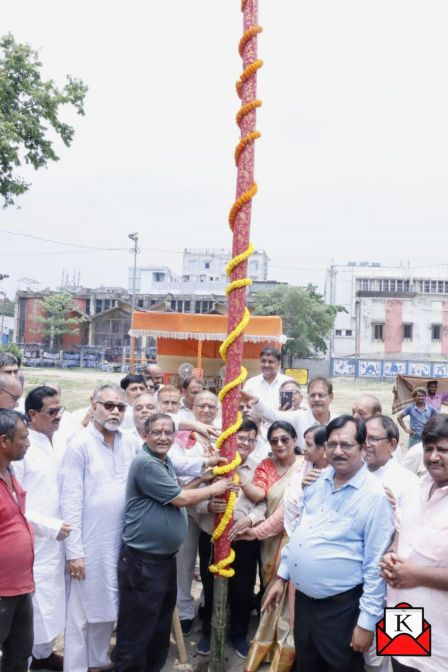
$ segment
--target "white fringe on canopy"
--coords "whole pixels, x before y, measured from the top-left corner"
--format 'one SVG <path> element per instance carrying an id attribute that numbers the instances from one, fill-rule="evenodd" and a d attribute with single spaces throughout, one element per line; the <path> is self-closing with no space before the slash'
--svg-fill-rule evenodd
<path id="1" fill-rule="evenodd" d="M 205 341 L 224 341 L 227 337 L 227 333 L 209 333 L 158 331 L 132 329 L 128 332 L 130 336 L 137 337 L 148 336 L 156 338 L 166 338 L 180 340 L 187 340 L 189 339 Z M 287 339 L 284 335 L 279 336 L 275 335 L 252 335 L 245 333 L 244 336 L 244 341 L 257 343 L 256 342 L 276 341 L 281 343 L 285 343 Z"/>

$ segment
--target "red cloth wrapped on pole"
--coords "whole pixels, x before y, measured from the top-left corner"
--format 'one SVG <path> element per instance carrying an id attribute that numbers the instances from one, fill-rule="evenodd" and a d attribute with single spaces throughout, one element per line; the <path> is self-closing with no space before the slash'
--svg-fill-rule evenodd
<path id="1" fill-rule="evenodd" d="M 254 142 L 261 135 L 256 129 L 256 111 L 262 102 L 256 99 L 257 73 L 263 62 L 257 59 L 257 36 L 262 29 L 258 25 L 258 0 L 242 0 L 241 6 L 244 16 L 243 24 L 244 32 L 240 42 L 239 49 L 243 62 L 243 71 L 237 85 L 237 91 L 242 103 L 236 119 L 241 131 L 241 139 L 235 151 L 235 159 L 238 170 L 237 179 L 236 200 L 229 213 L 229 223 L 233 234 L 232 257 L 227 269 L 230 280 L 227 290 L 228 298 L 228 337 L 221 347 L 221 353 L 226 362 L 226 374 L 225 385 L 221 393 L 223 408 L 223 432 L 229 434 L 229 428 L 234 427 L 232 434 L 225 439 L 221 447 L 221 453 L 227 458 L 229 463 L 235 459 L 236 443 L 235 433 L 238 422 L 239 390 L 245 376 L 245 370 L 241 367 L 243 355 L 243 332 L 249 316 L 246 306 L 246 296 L 247 286 L 252 283 L 247 277 L 248 256 L 255 250 L 250 243 L 250 232 L 252 201 L 257 189 L 254 179 Z M 231 557 L 231 550 L 228 538 L 229 524 L 214 545 L 214 553 L 215 567 Z M 222 576 L 229 576 L 228 570 L 216 572 Z M 217 528 L 221 522 L 223 516 L 217 516 Z"/>

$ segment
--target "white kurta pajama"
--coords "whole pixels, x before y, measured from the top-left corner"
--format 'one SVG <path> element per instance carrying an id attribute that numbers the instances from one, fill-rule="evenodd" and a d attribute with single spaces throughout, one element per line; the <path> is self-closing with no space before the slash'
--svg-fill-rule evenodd
<path id="1" fill-rule="evenodd" d="M 66 447 L 64 434 L 59 431 L 55 432 L 52 443 L 43 433 L 29 430 L 30 445 L 23 460 L 14 463 L 14 472 L 22 487 L 27 493 L 27 516 L 31 523 L 43 521 L 49 532 L 47 538 L 35 536 L 34 576 L 36 589 L 33 598 L 33 613 L 34 638 L 33 655 L 37 658 L 46 658 L 52 653 L 55 639 L 64 629 L 65 615 L 65 569 L 64 544 L 55 540 L 63 523 L 59 500 L 59 477 L 61 461 Z"/>
<path id="2" fill-rule="evenodd" d="M 61 474 L 61 507 L 65 521 L 71 523 L 72 531 L 66 542 L 66 560 L 85 558 L 85 581 L 72 579 L 68 604 L 65 638 L 64 669 L 68 672 L 86 672 L 87 668 L 105 665 L 110 662 L 108 656 L 109 641 L 117 615 L 118 605 L 117 566 L 124 520 L 126 480 L 129 466 L 136 453 L 136 442 L 120 431 L 115 432 L 113 449 L 106 444 L 101 433 L 91 424 L 73 439 L 64 457 Z"/>

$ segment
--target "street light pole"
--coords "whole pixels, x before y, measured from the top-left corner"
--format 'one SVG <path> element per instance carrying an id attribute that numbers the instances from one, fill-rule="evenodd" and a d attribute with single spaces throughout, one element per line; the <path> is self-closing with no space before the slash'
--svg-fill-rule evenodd
<path id="1" fill-rule="evenodd" d="M 4 296 L 3 297 L 2 304 L 1 327 L 0 325 L 1 340 L 2 345 L 3 344 L 4 324 L 4 314 L 5 306 L 6 294 L 4 291 L 0 291 L 0 295 Z"/>
<path id="2" fill-rule="evenodd" d="M 3 340 L 4 318 L 4 313 L 5 307 L 6 293 L 3 291 L 1 291 L 0 294 L 3 295 L 2 308 L 2 312 L 0 330 L 1 335 L 0 336 L 0 341 L 3 345 Z M 8 274 L 1 274 L 0 272 L 0 281 L 6 279 L 10 277 Z"/>
<path id="3" fill-rule="evenodd" d="M 134 233 L 128 234 L 128 238 L 134 242 L 134 247 L 130 250 L 134 257 L 133 275 L 132 296 L 132 314 L 135 310 L 136 298 L 136 271 L 138 248 L 138 233 L 136 232 Z M 131 373 L 135 373 L 135 337 L 131 336 L 130 366 Z"/>

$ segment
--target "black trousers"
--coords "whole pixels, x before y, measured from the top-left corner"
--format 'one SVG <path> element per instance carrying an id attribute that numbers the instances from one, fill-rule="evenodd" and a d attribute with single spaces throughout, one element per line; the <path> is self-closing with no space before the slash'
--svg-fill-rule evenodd
<path id="1" fill-rule="evenodd" d="M 392 667 L 394 672 L 420 672 L 417 668 L 406 666 L 401 663 L 396 659 L 392 657 Z"/>
<path id="2" fill-rule="evenodd" d="M 238 541 L 233 544 L 236 556 L 233 565 L 236 574 L 228 581 L 228 599 L 230 610 L 230 620 L 228 634 L 230 639 L 238 637 L 246 638 L 248 630 L 252 605 L 252 599 L 255 582 L 259 547 L 258 541 Z M 213 601 L 213 587 L 214 577 L 208 569 L 212 554 L 211 536 L 202 531 L 199 538 L 200 571 L 204 594 L 204 605 L 202 629 L 204 636 L 211 638 L 211 621 Z"/>
<path id="3" fill-rule="evenodd" d="M 354 652 L 350 646 L 353 631 L 357 623 L 359 612 L 359 599 L 362 593 L 362 585 L 339 596 L 340 601 L 336 601 L 330 598 L 322 600 L 314 600 L 296 590 L 295 605 L 294 635 L 296 654 L 296 672 L 363 672 L 364 668 L 362 653 Z"/>
<path id="4" fill-rule="evenodd" d="M 28 672 L 28 660 L 32 653 L 33 641 L 33 617 L 32 596 L 31 593 L 12 597 L 0 597 L 0 668 L 1 672 Z"/>
<path id="5" fill-rule="evenodd" d="M 121 550 L 118 568 L 119 598 L 119 609 L 117 627 L 117 640 L 115 652 L 115 663 L 117 672 L 160 672 L 167 659 L 169 646 L 172 616 L 176 603 L 177 583 L 175 555 L 169 556 L 158 556 L 137 551 L 124 544 Z"/>

